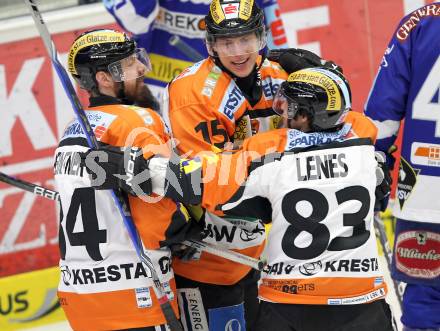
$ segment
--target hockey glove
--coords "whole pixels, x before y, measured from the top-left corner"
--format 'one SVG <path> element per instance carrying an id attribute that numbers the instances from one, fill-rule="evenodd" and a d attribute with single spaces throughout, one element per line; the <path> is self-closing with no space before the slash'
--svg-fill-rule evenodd
<path id="1" fill-rule="evenodd" d="M 137 196 L 144 195 L 150 195 L 152 192 L 152 183 L 148 168 L 149 160 L 144 159 L 142 153 L 142 149 L 137 147 L 125 148 L 110 146 L 105 146 L 95 150 L 90 150 L 84 154 L 83 160 L 86 167 L 91 176 L 91 186 L 99 190 L 116 189 L 120 189 L 129 194 Z"/>
<path id="2" fill-rule="evenodd" d="M 270 61 L 278 62 L 285 71 L 290 74 L 290 73 L 306 68 L 319 67 L 323 67 L 329 69 L 333 69 L 338 71 L 342 73 L 343 69 L 332 61 L 328 61 L 321 58 L 317 55 L 310 51 L 302 49 L 296 48 L 290 48 L 286 49 L 278 49 L 270 50 L 267 57 Z"/>
<path id="3" fill-rule="evenodd" d="M 203 190 L 202 177 L 202 162 L 199 158 L 191 159 L 180 159 L 176 154 L 169 160 L 165 182 L 165 196 L 179 202 L 188 205 L 196 205 L 201 203 Z"/>
<path id="4" fill-rule="evenodd" d="M 375 199 L 376 197 L 374 211 L 385 211 L 387 207 L 391 191 L 392 179 L 389 168 L 388 168 L 385 154 L 382 152 L 375 152 L 375 157 L 377 162 L 376 175 L 377 180 L 376 184 Z"/>

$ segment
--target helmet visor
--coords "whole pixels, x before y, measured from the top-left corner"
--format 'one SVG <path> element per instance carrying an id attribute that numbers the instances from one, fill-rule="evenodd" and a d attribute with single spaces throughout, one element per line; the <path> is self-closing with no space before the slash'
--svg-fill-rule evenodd
<path id="1" fill-rule="evenodd" d="M 263 49 L 266 45 L 266 37 L 265 32 L 258 29 L 245 34 L 235 35 L 217 35 L 213 38 L 208 36 L 206 41 L 207 45 L 208 53 L 212 56 L 219 56 L 228 57 L 244 55 L 250 54 L 258 52 Z"/>
<path id="2" fill-rule="evenodd" d="M 136 79 L 142 76 L 146 73 L 151 70 L 151 64 L 148 56 L 144 48 L 137 48 L 134 53 L 125 58 L 121 60 L 116 61 L 108 65 L 108 70 L 112 77 L 115 82 L 119 82 L 131 80 Z"/>
<path id="3" fill-rule="evenodd" d="M 273 101 L 272 107 L 275 113 L 276 113 L 280 116 L 284 117 L 288 119 L 293 119 L 297 113 L 299 108 L 299 106 L 298 102 L 291 98 L 285 95 L 283 85 L 281 85 L 281 86 L 277 92 L 275 97 Z"/>

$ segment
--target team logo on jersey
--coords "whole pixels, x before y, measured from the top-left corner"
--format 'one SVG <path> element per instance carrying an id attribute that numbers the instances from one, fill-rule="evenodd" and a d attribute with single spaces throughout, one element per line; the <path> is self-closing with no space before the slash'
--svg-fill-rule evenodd
<path id="1" fill-rule="evenodd" d="M 70 282 L 72 275 L 70 271 L 68 266 L 61 266 L 60 270 L 61 272 L 62 278 L 65 285 L 68 286 L 70 285 Z"/>
<path id="2" fill-rule="evenodd" d="M 440 167 L 440 144 L 428 144 L 424 143 L 414 142 L 411 146 L 411 162 L 414 164 L 436 167 Z"/>
<path id="3" fill-rule="evenodd" d="M 405 203 L 407 201 L 411 194 L 417 181 L 417 177 L 420 172 L 420 169 L 414 169 L 402 156 L 400 162 L 398 178 L 397 191 L 397 196 L 401 210 L 402 210 Z"/>
<path id="4" fill-rule="evenodd" d="M 387 48 L 384 54 L 382 59 L 381 66 L 385 68 L 389 66 L 388 65 L 387 56 L 390 55 L 393 50 L 395 46 L 393 43 L 392 45 Z"/>
<path id="5" fill-rule="evenodd" d="M 261 223 L 257 223 L 257 224 L 253 230 L 241 229 L 240 236 L 241 240 L 245 242 L 253 241 L 254 240 L 260 238 L 263 234 L 264 236 L 265 231 L 264 227 Z"/>
<path id="6" fill-rule="evenodd" d="M 322 262 L 320 261 L 315 261 L 313 262 L 305 263 L 299 266 L 299 272 L 305 276 L 312 276 L 320 272 L 322 268 Z"/>
<path id="7" fill-rule="evenodd" d="M 247 138 L 248 137 L 252 136 L 251 120 L 250 119 L 249 115 L 245 115 L 237 122 L 236 123 L 233 138 L 234 141 L 238 140 L 241 141 Z"/>
<path id="8" fill-rule="evenodd" d="M 435 232 L 414 230 L 400 233 L 396 239 L 396 268 L 402 272 L 412 277 L 431 279 L 438 277 L 440 274 L 440 234 Z"/>

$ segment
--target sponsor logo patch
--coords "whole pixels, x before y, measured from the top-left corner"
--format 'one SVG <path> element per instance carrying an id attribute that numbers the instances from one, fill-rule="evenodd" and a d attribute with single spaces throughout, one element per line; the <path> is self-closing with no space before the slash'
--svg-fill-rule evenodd
<path id="1" fill-rule="evenodd" d="M 204 15 L 196 15 L 187 13 L 177 12 L 171 11 L 165 8 L 160 7 L 158 16 L 155 22 L 155 28 L 159 29 L 164 30 L 172 34 L 183 36 L 189 38 L 204 38 L 205 26 Z"/>
<path id="2" fill-rule="evenodd" d="M 416 27 L 423 17 L 430 16 L 440 16 L 440 4 L 433 4 L 421 8 L 413 12 L 397 31 L 396 34 L 396 38 L 402 42 L 406 40 L 410 34 L 411 31 Z"/>
<path id="3" fill-rule="evenodd" d="M 400 233 L 396 239 L 396 249 L 395 253 L 396 261 L 396 268 L 409 276 L 427 279 L 432 279 L 438 277 L 440 274 L 440 234 L 428 231 L 413 230 Z"/>
<path id="4" fill-rule="evenodd" d="M 436 167 L 440 167 L 440 145 L 436 144 L 428 144 L 424 143 L 414 142 L 411 147 L 411 163 L 420 165 Z"/>
<path id="5" fill-rule="evenodd" d="M 144 288 L 136 288 L 135 290 L 136 296 L 136 300 L 138 308 L 147 308 L 152 306 L 152 301 L 150 293 L 150 289 L 146 287 L 142 287 Z"/>
<path id="6" fill-rule="evenodd" d="M 411 194 L 417 181 L 417 177 L 420 172 L 420 169 L 415 169 L 401 156 L 401 161 L 399 167 L 399 172 L 398 179 L 397 190 L 396 194 L 398 199 L 401 210 L 402 210 L 405 203 L 407 201 Z"/>
<path id="7" fill-rule="evenodd" d="M 313 292 L 315 291 L 315 283 L 304 283 L 304 281 L 291 279 L 287 280 L 275 280 L 263 279 L 263 286 L 265 286 L 281 292 L 292 294 L 301 294 Z"/>
<path id="8" fill-rule="evenodd" d="M 235 113 L 245 101 L 245 99 L 242 93 L 234 81 L 231 81 L 225 94 L 220 105 L 219 109 L 229 120 L 234 121 L 234 115 Z"/>
<path id="9" fill-rule="evenodd" d="M 385 289 L 381 288 L 369 293 L 368 293 L 364 295 L 354 297 L 337 299 L 333 298 L 328 299 L 328 304 L 331 305 L 345 305 L 362 304 L 376 300 L 385 296 Z"/>

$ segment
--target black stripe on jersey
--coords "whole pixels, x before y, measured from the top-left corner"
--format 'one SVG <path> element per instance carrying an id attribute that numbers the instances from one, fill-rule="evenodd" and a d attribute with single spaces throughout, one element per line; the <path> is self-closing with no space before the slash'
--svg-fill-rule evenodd
<path id="1" fill-rule="evenodd" d="M 263 109 L 254 109 L 248 110 L 245 112 L 249 115 L 250 119 L 262 118 L 269 117 L 275 115 L 277 115 L 273 110 L 272 108 L 267 108 Z"/>
<path id="2" fill-rule="evenodd" d="M 354 146 L 371 145 L 373 145 L 372 139 L 368 138 L 353 138 L 347 140 L 341 141 L 337 141 L 325 144 L 308 146 L 306 147 L 297 147 L 285 152 L 285 153 L 282 154 L 294 154 L 302 152 L 306 152 L 310 151 L 327 149 L 342 148 Z"/>
<path id="3" fill-rule="evenodd" d="M 264 155 L 260 158 L 252 161 L 248 167 L 248 174 L 262 166 L 269 163 L 280 160 L 284 155 L 289 155 L 312 151 L 323 150 L 328 149 L 343 148 L 355 146 L 370 145 L 374 145 L 370 138 L 356 138 L 343 141 L 336 141 L 331 143 L 319 145 L 315 145 L 304 147 L 299 147 L 283 152 L 276 152 Z"/>
<path id="4" fill-rule="evenodd" d="M 265 223 L 270 223 L 272 219 L 272 207 L 270 201 L 266 198 L 260 196 L 256 196 L 249 199 L 242 200 L 237 206 L 227 210 L 222 210 L 223 205 L 220 204 L 216 206 L 216 210 L 221 210 L 223 211 L 225 215 L 237 216 L 241 217 L 261 219 Z M 231 198 L 227 203 L 231 203 L 239 200 L 244 192 L 244 186 L 242 186 Z"/>
<path id="5" fill-rule="evenodd" d="M 58 147 L 69 146 L 78 146 L 89 147 L 87 139 L 84 137 L 76 137 L 72 138 L 68 138 L 61 140 L 58 146 Z M 110 145 L 99 141 L 98 144 L 99 148 L 100 147 L 110 146 Z"/>
<path id="6" fill-rule="evenodd" d="M 78 146 L 89 147 L 87 139 L 84 137 L 75 137 L 73 138 L 68 138 L 61 140 L 58 147 L 69 146 Z"/>

